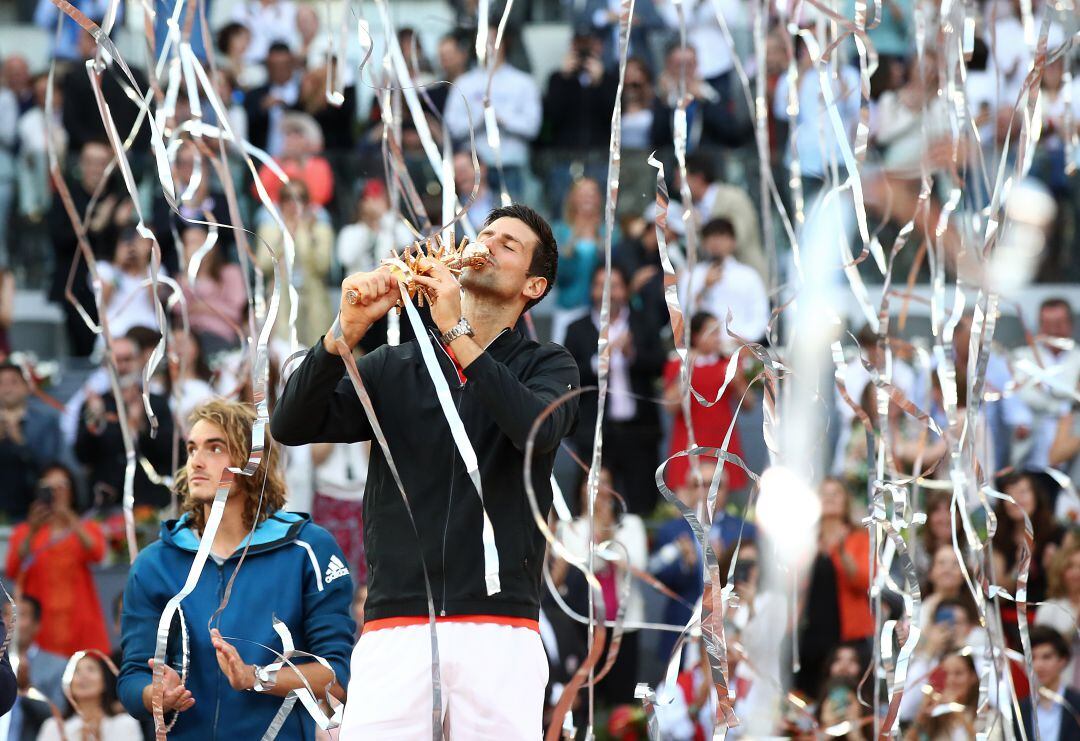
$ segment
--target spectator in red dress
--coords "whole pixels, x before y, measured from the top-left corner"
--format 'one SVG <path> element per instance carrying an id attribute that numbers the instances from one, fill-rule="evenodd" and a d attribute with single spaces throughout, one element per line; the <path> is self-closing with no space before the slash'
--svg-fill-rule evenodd
<path id="1" fill-rule="evenodd" d="M 15 581 L 18 590 L 36 599 L 42 608 L 37 644 L 42 650 L 66 656 L 85 649 L 96 649 L 107 653 L 111 648 L 90 565 L 102 560 L 105 552 L 105 541 L 99 526 L 95 521 L 81 519 L 73 508 L 75 490 L 73 475 L 61 464 L 52 464 L 45 469 L 39 483 L 38 494 L 30 509 L 28 520 L 16 527 L 12 534 L 7 559 L 7 576 Z"/>
<path id="2" fill-rule="evenodd" d="M 688 362 L 692 368 L 691 384 L 698 393 L 710 402 L 714 401 L 724 383 L 730 359 L 721 353 L 720 323 L 713 315 L 703 312 L 694 315 L 691 320 L 691 344 L 688 355 Z M 730 429 L 731 436 L 726 447 L 729 454 L 743 457 L 737 428 L 732 424 L 734 419 L 733 400 L 740 398 L 746 389 L 745 380 L 737 370 L 723 397 L 710 406 L 706 406 L 691 397 L 690 415 L 696 446 L 722 448 Z M 666 406 L 674 418 L 668 457 L 687 449 L 689 434 L 681 401 L 682 395 L 679 379 L 679 361 L 677 357 L 669 360 L 664 372 L 664 397 Z M 671 460 L 666 469 L 666 484 L 675 491 L 683 486 L 690 466 L 690 455 Z M 729 490 L 737 491 L 746 485 L 748 477 L 743 469 L 731 464 L 725 464 Z M 752 403 L 753 398 L 748 396 L 742 403 Z"/>

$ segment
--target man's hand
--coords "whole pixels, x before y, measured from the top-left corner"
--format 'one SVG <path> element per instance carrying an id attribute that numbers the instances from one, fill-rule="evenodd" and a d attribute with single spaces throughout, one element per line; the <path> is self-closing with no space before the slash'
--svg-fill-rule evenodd
<path id="1" fill-rule="evenodd" d="M 244 662 L 235 648 L 223 638 L 217 629 L 211 629 L 211 635 L 212 643 L 215 649 L 219 666 L 234 690 L 240 691 L 251 690 L 255 685 L 255 675 L 253 665 Z"/>
<path id="2" fill-rule="evenodd" d="M 396 304 L 400 297 L 398 282 L 387 268 L 381 268 L 371 272 L 355 273 L 345 278 L 342 283 L 339 310 L 339 322 L 345 343 L 351 348 L 355 346 L 373 324 L 384 316 Z M 337 356 L 338 352 L 333 337 L 328 333 L 324 341 L 324 347 L 330 353 Z M 347 296 L 351 290 L 359 297 L 355 304 L 348 303 Z"/>
<path id="3" fill-rule="evenodd" d="M 184 686 L 178 673 L 166 664 L 164 668 L 163 697 L 162 705 L 165 712 L 175 711 L 182 712 L 191 708 L 195 703 L 193 696 Z M 152 685 L 148 685 L 144 690 L 143 697 L 144 704 L 148 710 L 152 710 Z M 151 657 L 148 662 L 152 670 L 154 667 L 154 661 Z"/>
<path id="4" fill-rule="evenodd" d="M 683 533 L 676 538 L 675 543 L 679 550 L 682 562 L 685 569 L 690 569 L 697 565 L 698 559 L 698 553 L 696 544 L 690 535 Z"/>
<path id="5" fill-rule="evenodd" d="M 441 333 L 445 333 L 454 327 L 462 317 L 461 302 L 461 289 L 457 279 L 447 266 L 439 261 L 425 258 L 420 262 L 426 274 L 414 277 L 416 283 L 426 289 L 431 299 L 431 315 Z"/>

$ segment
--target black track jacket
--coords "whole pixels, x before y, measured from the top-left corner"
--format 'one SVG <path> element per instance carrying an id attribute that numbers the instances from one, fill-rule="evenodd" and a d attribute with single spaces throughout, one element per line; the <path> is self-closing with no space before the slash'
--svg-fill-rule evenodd
<path id="1" fill-rule="evenodd" d="M 550 343 L 541 345 L 507 328 L 464 371 L 467 383 L 461 384 L 454 363 L 437 339 L 433 339 L 436 355 L 478 459 L 485 504 L 493 526 L 499 556 L 501 591 L 489 597 L 485 591 L 480 501 L 457 450 L 416 341 L 396 346 L 385 345 L 358 360 L 358 367 L 404 485 L 419 537 L 419 542 L 382 450 L 373 442 L 363 505 L 365 542 L 369 571 L 369 592 L 365 609 L 366 620 L 428 615 L 421 552 L 428 570 L 437 615 L 495 615 L 537 619 L 545 542 L 533 518 L 523 482 L 524 450 L 530 427 L 548 404 L 580 384 L 575 361 L 563 347 Z M 353 442 L 373 439 L 371 426 L 346 374 L 343 360 L 325 351 L 320 339 L 291 376 L 271 418 L 271 435 L 285 446 L 321 442 Z M 540 427 L 535 442 L 532 481 L 545 518 L 552 502 L 550 476 L 558 446 L 577 421 L 577 396 L 554 411 Z"/>

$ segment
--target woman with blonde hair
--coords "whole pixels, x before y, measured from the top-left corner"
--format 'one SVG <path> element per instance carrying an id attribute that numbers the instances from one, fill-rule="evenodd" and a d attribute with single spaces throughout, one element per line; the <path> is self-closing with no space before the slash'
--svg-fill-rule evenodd
<path id="1" fill-rule="evenodd" d="M 1080 616 L 1080 544 L 1075 537 L 1067 537 L 1065 542 L 1052 559 L 1048 573 L 1048 599 L 1038 608 L 1035 618 L 1035 624 L 1050 627 L 1062 633 L 1072 648 L 1072 659 L 1063 676 L 1069 686 L 1080 687 L 1080 663 L 1075 658 L 1080 652 L 1080 637 L 1077 630 L 1078 620 Z"/>
<path id="2" fill-rule="evenodd" d="M 556 306 L 552 330 L 552 340 L 561 343 L 568 326 L 587 312 L 590 304 L 592 277 L 604 245 L 603 198 L 601 186 L 592 178 L 585 177 L 573 182 L 564 202 L 562 218 L 551 227 L 559 248 L 559 269 L 556 280 Z"/>

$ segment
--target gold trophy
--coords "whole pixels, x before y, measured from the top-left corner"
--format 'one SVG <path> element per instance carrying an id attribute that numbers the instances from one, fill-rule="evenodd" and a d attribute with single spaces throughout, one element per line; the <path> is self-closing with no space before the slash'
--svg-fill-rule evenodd
<path id="1" fill-rule="evenodd" d="M 460 275 L 465 268 L 481 268 L 488 260 L 491 252 L 482 244 L 469 242 L 468 237 L 463 237 L 458 247 L 444 245 L 440 235 L 424 239 L 424 248 L 417 242 L 398 253 L 395 249 L 391 251 L 391 255 L 381 261 L 380 267 L 386 267 L 396 279 L 405 284 L 410 298 L 417 301 L 419 306 L 423 306 L 426 301 L 433 304 L 433 297 L 429 295 L 424 287 L 415 282 L 413 278 L 418 275 L 424 275 L 430 271 L 430 266 L 423 264 L 424 260 L 437 260 L 447 266 L 454 275 Z M 357 291 L 350 289 L 345 294 L 345 301 L 353 306 L 359 302 L 360 296 Z"/>

